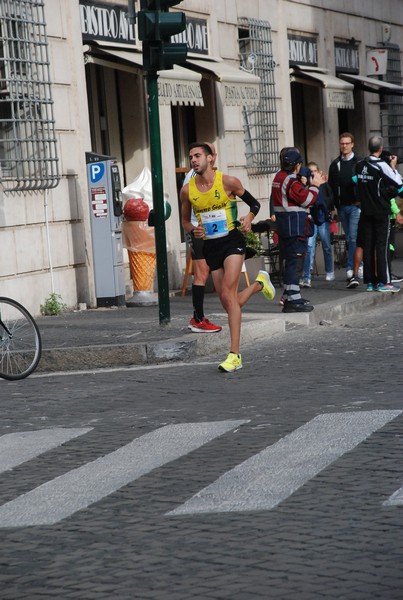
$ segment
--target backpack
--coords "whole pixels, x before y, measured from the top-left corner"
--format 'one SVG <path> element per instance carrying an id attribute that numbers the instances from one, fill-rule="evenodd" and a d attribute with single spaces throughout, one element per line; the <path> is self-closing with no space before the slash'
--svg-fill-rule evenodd
<path id="1" fill-rule="evenodd" d="M 320 226 L 327 222 L 331 222 L 331 212 L 328 207 L 327 203 L 320 189 L 315 203 L 310 207 L 310 213 L 315 225 Z"/>

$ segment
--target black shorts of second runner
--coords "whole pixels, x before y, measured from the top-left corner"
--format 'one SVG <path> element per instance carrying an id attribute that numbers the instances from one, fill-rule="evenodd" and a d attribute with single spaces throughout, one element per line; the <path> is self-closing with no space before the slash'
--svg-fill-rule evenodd
<path id="1" fill-rule="evenodd" d="M 245 238 L 241 231 L 234 229 L 227 236 L 216 239 L 204 240 L 204 256 L 211 271 L 223 268 L 225 259 L 231 255 L 245 255 Z"/>
<path id="2" fill-rule="evenodd" d="M 365 235 L 362 218 L 360 217 L 358 224 L 357 230 L 356 245 L 357 247 L 362 248 L 364 247 L 364 241 Z"/>
<path id="3" fill-rule="evenodd" d="M 199 260 L 204 259 L 203 249 L 204 247 L 204 240 L 201 238 L 196 238 L 193 234 L 186 234 L 188 244 L 189 244 L 191 251 L 192 260 Z"/>

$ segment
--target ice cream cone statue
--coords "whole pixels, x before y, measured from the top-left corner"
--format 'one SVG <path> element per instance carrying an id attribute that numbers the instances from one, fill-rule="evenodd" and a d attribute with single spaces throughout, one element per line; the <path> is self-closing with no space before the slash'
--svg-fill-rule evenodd
<path id="1" fill-rule="evenodd" d="M 135 252 L 129 251 L 130 272 L 133 280 L 134 290 L 137 291 L 151 291 L 153 280 L 156 264 L 156 257 L 155 253 L 147 252 Z"/>
<path id="2" fill-rule="evenodd" d="M 131 276 L 134 290 L 133 299 L 126 302 L 126 306 L 138 306 L 148 304 L 158 304 L 157 295 L 152 292 L 153 281 L 156 265 L 155 235 L 153 213 L 153 196 L 151 171 L 145 166 L 142 171 L 136 179 L 122 190 L 123 197 L 125 201 L 123 211 L 124 219 L 122 225 L 123 246 L 127 249 L 129 258 Z M 167 195 L 164 195 L 165 213 L 165 220 L 169 217 L 171 211 Z"/>
<path id="3" fill-rule="evenodd" d="M 150 291 L 152 287 L 156 264 L 155 240 L 154 229 L 148 225 L 147 221 L 149 213 L 149 207 L 143 198 L 129 198 L 126 202 L 123 209 L 124 220 L 122 224 L 123 242 L 123 246 L 128 250 L 131 277 L 133 281 L 134 292 Z"/>

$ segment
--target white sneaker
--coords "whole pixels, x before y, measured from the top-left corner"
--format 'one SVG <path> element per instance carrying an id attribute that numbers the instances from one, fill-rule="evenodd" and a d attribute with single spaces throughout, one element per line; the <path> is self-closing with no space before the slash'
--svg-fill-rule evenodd
<path id="1" fill-rule="evenodd" d="M 326 273 L 326 278 L 325 276 L 326 281 L 331 281 L 335 280 L 335 276 L 334 272 L 329 272 L 331 273 Z"/>
<path id="2" fill-rule="evenodd" d="M 346 272 L 346 276 L 347 280 L 351 279 L 353 276 L 354 275 L 353 270 L 347 270 Z"/>
<path id="3" fill-rule="evenodd" d="M 358 277 L 359 279 L 363 279 L 363 266 L 360 266 L 358 270 Z"/>

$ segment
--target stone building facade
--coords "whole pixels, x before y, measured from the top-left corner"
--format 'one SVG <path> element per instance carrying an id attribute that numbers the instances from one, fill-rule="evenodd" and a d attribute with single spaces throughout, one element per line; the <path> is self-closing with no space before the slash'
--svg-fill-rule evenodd
<path id="1" fill-rule="evenodd" d="M 278 167 L 278 153 L 283 145 L 297 145 L 306 161 L 315 160 L 325 170 L 338 152 L 338 133 L 349 130 L 355 135 L 357 151 L 365 155 L 368 135 L 381 132 L 387 143 L 403 160 L 403 110 L 400 42 L 403 38 L 403 0 L 364 3 L 359 0 L 219 0 L 186 0 L 172 9 L 186 12 L 187 30 L 176 39 L 188 43 L 187 63 L 159 75 L 159 96 L 164 187 L 173 211 L 166 225 L 170 289 L 181 289 L 186 249 L 180 222 L 179 189 L 188 166 L 187 145 L 196 139 L 216 144 L 219 169 L 239 177 L 247 189 L 262 202 L 261 218 L 267 217 L 271 180 Z M 93 234 L 93 204 L 89 187 L 88 153 L 113 158 L 123 187 L 131 183 L 150 163 L 147 102 L 141 47 L 135 26 L 131 29 L 125 16 L 128 6 L 127 0 L 12 0 L 0 0 L 0 178 L 0 292 L 23 302 L 35 315 L 50 292 L 56 291 L 70 308 L 84 302 L 94 308 L 97 304 Z M 125 250 L 123 254 L 124 293 L 130 294 L 130 273 Z"/>

